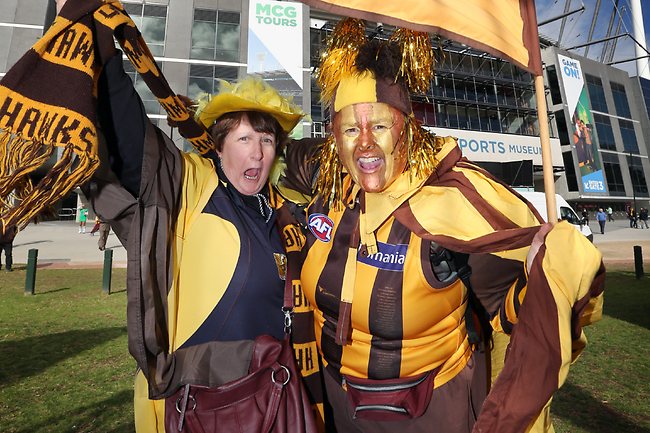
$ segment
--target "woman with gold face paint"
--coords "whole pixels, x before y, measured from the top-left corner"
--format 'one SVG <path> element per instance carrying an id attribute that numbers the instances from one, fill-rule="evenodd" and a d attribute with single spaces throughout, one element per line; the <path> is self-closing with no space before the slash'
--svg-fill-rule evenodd
<path id="1" fill-rule="evenodd" d="M 396 109 L 385 103 L 359 103 L 344 107 L 335 117 L 333 125 L 333 132 L 336 139 L 337 150 L 343 164 L 354 181 L 358 185 L 366 192 L 380 192 L 392 184 L 397 177 L 405 171 L 407 160 L 407 144 L 402 133 L 404 126 L 404 115 Z"/>
<path id="2" fill-rule="evenodd" d="M 569 364 L 573 336 L 560 330 L 569 328 L 568 318 L 586 311 L 584 305 L 594 307 L 586 321 L 597 319 L 602 281 L 594 278 L 600 268 L 599 252 L 572 227 L 562 223 L 540 230 L 541 217 L 523 198 L 463 158 L 455 139 L 432 136 L 418 124 L 413 115 L 404 67 L 404 48 L 391 41 L 358 41 L 352 33 L 358 27 L 363 38 L 363 25 L 347 19 L 333 31 L 334 39 L 319 71 L 319 84 L 332 112 L 331 136 L 320 149 L 319 170 L 315 185 L 317 195 L 308 207 L 306 255 L 301 274 L 300 285 L 313 313 L 317 347 L 323 363 L 325 390 L 338 432 L 433 432 L 448 433 L 499 432 L 544 432 L 547 403 Z M 517 328 L 502 375 L 508 378 L 496 383 L 486 401 L 490 379 L 488 365 L 491 329 L 507 343 L 507 334 Z M 553 279 L 546 278 L 548 264 L 537 257 L 550 253 L 561 258 L 554 263 Z M 581 309 L 573 309 L 573 301 L 561 303 L 567 292 L 572 300 L 584 299 Z M 530 298 L 526 315 L 518 316 L 525 292 Z M 504 352 L 492 356 L 492 366 L 503 362 Z M 345 58 L 345 50 L 350 48 L 354 63 Z"/>

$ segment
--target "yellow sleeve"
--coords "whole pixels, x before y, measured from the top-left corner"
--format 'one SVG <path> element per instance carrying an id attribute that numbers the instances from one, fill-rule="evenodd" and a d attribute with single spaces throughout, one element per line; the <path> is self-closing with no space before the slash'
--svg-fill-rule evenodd
<path id="1" fill-rule="evenodd" d="M 590 301 L 601 296 L 604 285 L 604 269 L 600 252 L 580 233 L 566 221 L 555 225 L 547 235 L 532 263 L 526 290 L 511 337 L 510 346 L 503 368 L 484 404 L 474 431 L 522 431 L 545 424 L 543 411 L 554 393 L 566 380 L 570 364 L 586 341 L 581 326 L 586 313 L 591 321 L 599 316 L 598 306 Z"/>
<path id="2" fill-rule="evenodd" d="M 165 399 L 151 401 L 148 397 L 148 385 L 143 373 L 139 370 L 136 375 L 134 387 L 134 413 L 136 433 L 165 433 L 164 420 Z"/>

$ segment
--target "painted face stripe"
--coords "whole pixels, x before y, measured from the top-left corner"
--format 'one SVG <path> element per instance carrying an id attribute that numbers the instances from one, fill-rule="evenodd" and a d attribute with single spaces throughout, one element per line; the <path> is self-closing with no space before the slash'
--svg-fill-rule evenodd
<path id="1" fill-rule="evenodd" d="M 373 336 L 368 363 L 368 377 L 374 379 L 386 379 L 399 377 L 401 369 L 401 351 L 403 335 L 403 281 L 405 277 L 403 273 L 379 269 L 373 284 L 369 312 L 369 325 L 370 331 Z M 407 229 L 398 222 L 393 220 L 386 243 L 393 244 L 408 243 L 410 235 Z"/>

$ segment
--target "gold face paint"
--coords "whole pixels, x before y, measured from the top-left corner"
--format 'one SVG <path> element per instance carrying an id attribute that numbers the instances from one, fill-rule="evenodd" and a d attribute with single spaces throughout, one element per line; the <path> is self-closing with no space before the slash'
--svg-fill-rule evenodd
<path id="1" fill-rule="evenodd" d="M 400 111 L 384 103 L 359 103 L 344 107 L 335 115 L 333 123 L 333 130 L 336 140 L 337 150 L 342 163 L 357 184 L 366 192 L 381 192 L 391 185 L 395 180 L 405 169 L 407 161 L 407 146 L 403 138 L 404 116 Z"/>

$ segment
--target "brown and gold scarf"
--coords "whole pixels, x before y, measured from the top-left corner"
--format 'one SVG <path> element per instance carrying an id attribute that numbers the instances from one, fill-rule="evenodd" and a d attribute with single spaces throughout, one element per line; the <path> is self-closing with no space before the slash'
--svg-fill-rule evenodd
<path id="1" fill-rule="evenodd" d="M 182 134 L 203 154 L 213 148 L 212 139 L 202 126 L 196 123 L 178 96 L 174 94 L 133 22 L 118 0 L 69 0 L 48 31 L 7 73 L 0 83 L 0 232 L 11 225 L 24 226 L 40 212 L 51 206 L 73 189 L 87 181 L 98 166 L 97 81 L 108 52 L 112 52 L 115 36 L 126 55 Z M 35 184 L 34 175 L 42 178 Z"/>

